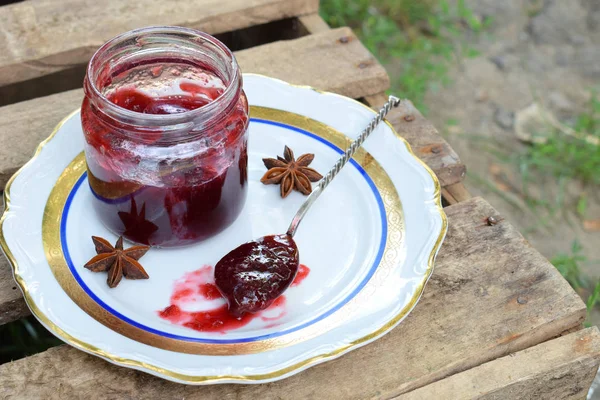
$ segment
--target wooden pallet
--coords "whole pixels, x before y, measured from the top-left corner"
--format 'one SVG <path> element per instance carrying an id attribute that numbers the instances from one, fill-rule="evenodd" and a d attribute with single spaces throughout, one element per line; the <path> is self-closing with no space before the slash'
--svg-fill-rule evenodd
<path id="1" fill-rule="evenodd" d="M 65 345 L 0 366 L 0 394 L 20 398 L 128 398 L 397 398 L 583 398 L 600 363 L 600 338 L 596 328 L 581 329 L 586 306 L 561 276 L 519 233 L 482 198 L 472 198 L 461 183 L 466 169 L 452 148 L 409 102 L 388 117 L 392 124 L 410 142 L 416 154 L 434 170 L 442 183 L 450 229 L 423 297 L 410 317 L 382 339 L 333 361 L 318 366 L 282 381 L 266 385 L 191 387 L 175 384 L 135 371 L 117 367 Z M 385 71 L 348 28 L 330 29 L 317 14 L 318 0 L 237 0 L 170 2 L 151 0 L 125 2 L 118 0 L 29 0 L 0 8 L 0 176 L 0 189 L 17 169 L 28 160 L 37 145 L 66 114 L 80 106 L 82 96 L 81 85 L 85 63 L 97 47 L 115 34 L 137 27 L 154 24 L 184 25 L 198 28 L 218 36 L 235 51 L 242 69 L 350 96 L 377 108 L 383 101 L 390 81 Z M 16 320 L 29 314 L 6 261 L 0 258 L 0 324 Z M 501 222 L 490 227 L 485 220 L 494 215 Z"/>

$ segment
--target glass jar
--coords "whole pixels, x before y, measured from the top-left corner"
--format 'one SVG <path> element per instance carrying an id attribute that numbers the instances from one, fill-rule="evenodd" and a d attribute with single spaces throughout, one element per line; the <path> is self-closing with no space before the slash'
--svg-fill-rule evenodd
<path id="1" fill-rule="evenodd" d="M 151 27 L 128 32 L 109 41 L 96 52 L 89 63 L 84 84 L 85 97 L 81 109 L 89 183 L 93 194 L 94 207 L 103 223 L 113 232 L 135 242 L 159 246 L 180 246 L 208 238 L 223 230 L 235 220 L 243 208 L 247 192 L 247 176 L 248 102 L 242 87 L 242 75 L 232 52 L 216 38 L 202 32 L 180 27 Z"/>

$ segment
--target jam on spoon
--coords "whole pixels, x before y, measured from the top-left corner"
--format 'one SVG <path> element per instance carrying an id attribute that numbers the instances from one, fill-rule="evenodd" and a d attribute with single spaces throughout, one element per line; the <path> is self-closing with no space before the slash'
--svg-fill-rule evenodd
<path id="1" fill-rule="evenodd" d="M 342 156 L 301 206 L 291 223 L 286 234 L 265 236 L 243 244 L 225 255 L 215 266 L 215 284 L 228 303 L 230 313 L 239 319 L 246 313 L 256 313 L 268 307 L 289 287 L 298 272 L 299 264 L 299 254 L 297 246 L 293 238 L 299 224 L 309 208 L 367 138 L 393 107 L 397 107 L 401 103 L 398 98 L 391 95 L 378 114 L 352 143 Z"/>
<path id="2" fill-rule="evenodd" d="M 222 258 L 215 267 L 215 281 L 217 286 L 226 299 L 229 305 L 229 312 L 236 317 L 240 317 L 247 312 L 253 313 L 268 308 L 275 299 L 289 287 L 296 275 L 299 265 L 299 256 L 296 244 L 290 235 L 278 235 L 266 236 L 244 244 L 235 249 Z"/>

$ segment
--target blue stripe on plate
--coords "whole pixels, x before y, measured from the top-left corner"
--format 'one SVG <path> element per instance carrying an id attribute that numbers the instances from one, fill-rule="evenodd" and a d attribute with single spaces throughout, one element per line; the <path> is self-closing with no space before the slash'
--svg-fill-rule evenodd
<path id="1" fill-rule="evenodd" d="M 252 342 L 273 338 L 294 332 L 305 328 L 327 317 L 342 307 L 358 294 L 374 274 L 382 258 L 387 238 L 387 222 L 384 205 L 381 196 L 374 183 L 367 173 L 355 160 L 351 158 L 350 162 L 360 173 L 367 182 L 373 193 L 378 204 L 382 227 L 381 240 L 375 260 L 368 273 L 356 288 L 348 296 L 333 307 L 310 321 L 286 330 L 258 336 L 234 339 L 212 339 L 183 336 L 166 332 L 141 324 L 122 314 L 109 306 L 93 293 L 81 278 L 72 261 L 67 244 L 66 226 L 70 208 L 74 197 L 87 176 L 86 171 L 76 183 L 68 196 L 62 215 L 60 229 L 61 243 L 65 259 L 73 275 L 84 291 L 95 301 L 107 311 L 122 320 L 138 328 L 161 336 L 184 341 L 214 344 L 228 344 Z M 255 118 L 251 118 L 252 122 L 275 126 L 290 130 L 310 137 L 326 145 L 341 154 L 343 150 L 326 140 L 312 133 L 296 127 L 277 122 Z"/>

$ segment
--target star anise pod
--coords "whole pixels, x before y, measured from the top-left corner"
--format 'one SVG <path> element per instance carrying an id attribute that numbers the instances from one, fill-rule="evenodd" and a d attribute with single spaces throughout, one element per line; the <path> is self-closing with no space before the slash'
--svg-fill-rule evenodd
<path id="1" fill-rule="evenodd" d="M 84 267 L 94 272 L 101 272 L 108 271 L 107 285 L 112 288 L 117 286 L 123 276 L 128 279 L 147 279 L 150 277 L 138 261 L 149 249 L 149 246 L 140 245 L 131 247 L 127 249 L 123 249 L 123 237 L 120 236 L 114 247 L 105 239 L 98 237 L 92 236 L 97 255 L 85 264 Z"/>
<path id="2" fill-rule="evenodd" d="M 131 202 L 130 212 L 120 211 L 118 215 L 122 222 L 125 228 L 124 235 L 134 239 L 140 243 L 149 244 L 150 237 L 158 228 L 158 226 L 150 221 L 146 220 L 145 214 L 146 212 L 146 207 L 144 202 L 138 214 L 137 205 L 134 197 L 132 195 Z"/>
<path id="3" fill-rule="evenodd" d="M 284 157 L 277 156 L 277 159 L 267 158 L 263 159 L 264 164 L 268 170 L 261 179 L 262 184 L 281 184 L 280 191 L 282 199 L 287 197 L 291 192 L 294 189 L 306 195 L 310 194 L 312 190 L 311 182 L 316 182 L 322 179 L 322 175 L 312 168 L 307 167 L 314 160 L 314 154 L 305 154 L 295 159 L 293 151 L 287 146 L 284 147 Z"/>

